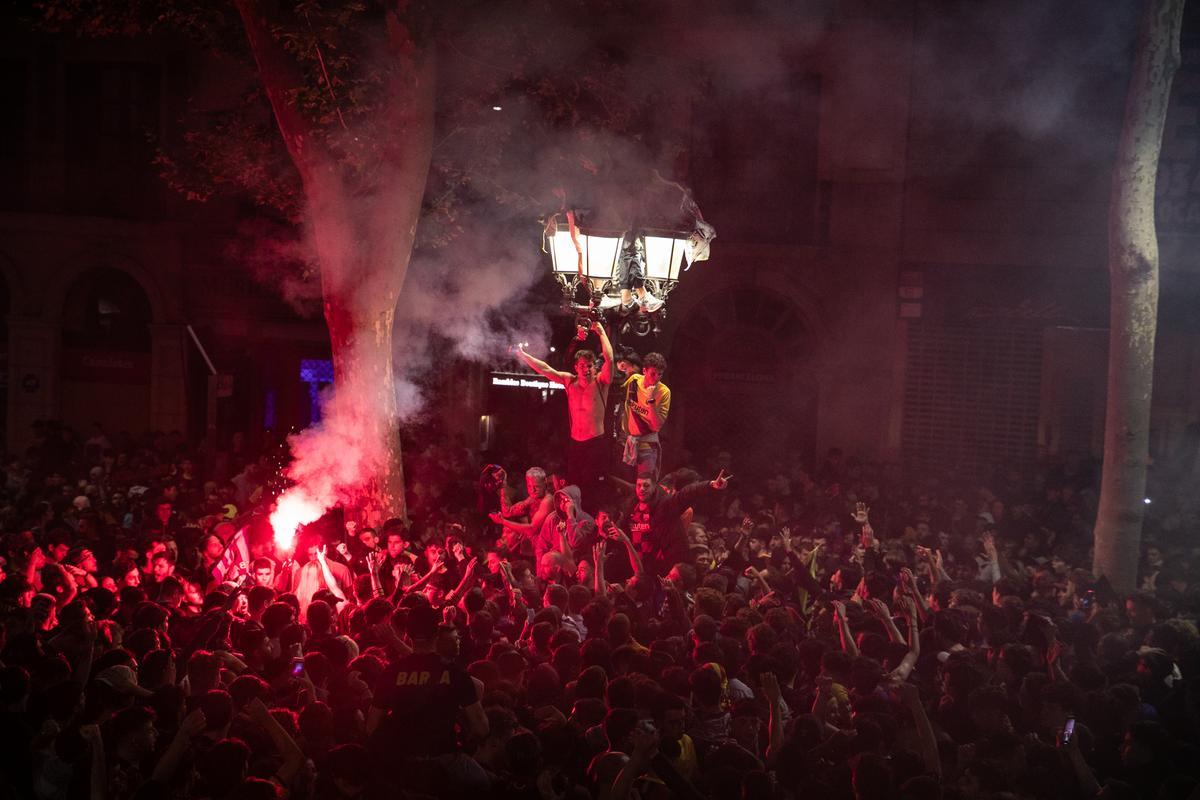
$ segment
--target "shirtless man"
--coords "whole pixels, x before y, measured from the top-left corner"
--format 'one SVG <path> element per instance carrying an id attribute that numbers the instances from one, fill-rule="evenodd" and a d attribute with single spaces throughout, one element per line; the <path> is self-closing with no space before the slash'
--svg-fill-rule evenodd
<path id="1" fill-rule="evenodd" d="M 595 320 L 589 329 L 597 334 L 601 346 L 602 364 L 597 373 L 595 355 L 589 350 L 577 350 L 574 357 L 574 374 L 556 370 L 518 347 L 517 354 L 530 368 L 547 379 L 564 386 L 567 397 L 571 435 L 567 455 L 567 483 L 580 487 L 584 499 L 594 502 L 598 499 L 599 484 L 607 470 L 608 451 L 605 436 L 605 420 L 608 395 L 613 373 L 613 349 L 601 322 Z"/>
<path id="2" fill-rule="evenodd" d="M 492 521 L 502 526 L 503 530 L 501 540 L 506 549 L 513 553 L 532 551 L 530 543 L 546 518 L 554 509 L 553 493 L 549 489 L 549 480 L 544 470 L 538 467 L 531 467 L 526 473 L 527 496 L 524 500 L 509 504 L 507 497 L 503 471 L 500 472 L 501 484 L 498 489 L 502 509 L 489 515 Z M 528 517 L 529 522 L 520 522 L 522 517 Z"/>

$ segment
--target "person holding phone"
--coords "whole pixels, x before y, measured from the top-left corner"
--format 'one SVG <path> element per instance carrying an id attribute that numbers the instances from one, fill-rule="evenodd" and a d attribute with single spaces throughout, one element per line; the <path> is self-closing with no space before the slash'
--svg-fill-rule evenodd
<path id="1" fill-rule="evenodd" d="M 668 419 L 671 402 L 671 390 L 661 379 L 666 370 L 666 360 L 661 354 L 651 352 L 644 357 L 642 372 L 631 375 L 624 384 L 625 396 L 624 430 L 627 436 L 623 452 L 623 462 L 634 468 L 637 477 L 648 476 L 657 481 L 661 467 L 661 447 L 659 434 Z"/>

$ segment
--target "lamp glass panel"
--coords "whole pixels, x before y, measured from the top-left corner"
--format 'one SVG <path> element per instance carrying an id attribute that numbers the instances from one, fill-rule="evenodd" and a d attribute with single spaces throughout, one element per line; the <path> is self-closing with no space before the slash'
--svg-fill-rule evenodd
<path id="1" fill-rule="evenodd" d="M 585 251 L 586 259 L 586 274 L 592 278 L 602 278 L 607 279 L 615 276 L 617 259 L 623 237 L 606 237 L 590 235 L 586 237 Z"/>
<path id="2" fill-rule="evenodd" d="M 678 280 L 679 270 L 683 255 L 683 240 L 665 237 L 646 235 L 645 240 L 646 270 L 648 278 L 659 280 Z"/>
<path id="3" fill-rule="evenodd" d="M 578 255 L 568 229 L 563 228 L 556 231 L 549 243 L 552 256 L 553 268 L 555 272 L 575 274 L 578 270 Z M 584 237 L 580 234 L 581 245 L 582 247 Z"/>

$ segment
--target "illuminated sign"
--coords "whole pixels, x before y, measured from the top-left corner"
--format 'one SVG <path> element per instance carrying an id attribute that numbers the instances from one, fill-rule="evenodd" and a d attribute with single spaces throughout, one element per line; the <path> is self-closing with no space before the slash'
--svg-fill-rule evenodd
<path id="1" fill-rule="evenodd" d="M 515 373 L 502 373 L 494 372 L 491 376 L 491 385 L 499 387 L 543 391 L 558 391 L 564 388 L 561 384 L 547 380 L 539 376 Z"/>

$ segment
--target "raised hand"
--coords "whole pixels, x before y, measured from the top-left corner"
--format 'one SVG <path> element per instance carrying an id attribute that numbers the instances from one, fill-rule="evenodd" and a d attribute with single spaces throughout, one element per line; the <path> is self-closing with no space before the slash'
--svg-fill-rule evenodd
<path id="1" fill-rule="evenodd" d="M 857 502 L 852 517 L 857 524 L 864 525 L 868 524 L 869 511 L 869 507 L 863 502 Z"/>
<path id="2" fill-rule="evenodd" d="M 985 552 L 991 559 L 995 559 L 997 556 L 997 550 L 993 533 L 989 531 L 983 534 L 981 538 L 982 544 Z"/>
<path id="3" fill-rule="evenodd" d="M 325 563 L 326 559 L 327 545 L 320 545 L 316 550 L 316 557 L 317 561 L 321 564 Z"/>
<path id="4" fill-rule="evenodd" d="M 776 675 L 771 672 L 763 672 L 760 677 L 763 693 L 768 702 L 774 705 L 779 704 L 782 696 L 781 691 Z"/>
<path id="5" fill-rule="evenodd" d="M 714 480 L 710 482 L 710 486 L 715 490 L 724 490 L 727 486 L 729 480 L 734 476 L 730 475 L 726 475 L 725 471 L 722 469 Z"/>
<path id="6" fill-rule="evenodd" d="M 861 545 L 864 550 L 872 550 L 876 548 L 878 544 L 872 527 L 868 522 L 864 522 L 862 527 L 861 538 Z"/>

